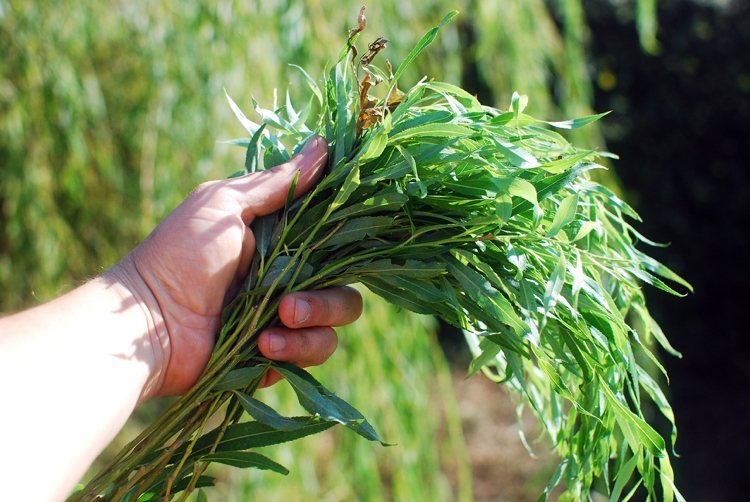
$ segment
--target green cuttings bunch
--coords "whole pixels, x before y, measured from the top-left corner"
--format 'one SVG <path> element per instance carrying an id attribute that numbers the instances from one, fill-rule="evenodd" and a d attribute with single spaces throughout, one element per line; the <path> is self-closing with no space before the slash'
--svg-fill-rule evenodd
<path id="1" fill-rule="evenodd" d="M 378 38 L 361 57 L 353 46 L 364 26 L 364 16 L 321 85 L 303 71 L 312 92 L 311 103 L 299 112 L 288 99 L 268 110 L 255 105 L 262 123 L 252 122 L 229 100 L 251 139 L 234 141 L 247 149 L 245 173 L 287 161 L 314 134 L 323 134 L 330 146 L 328 173 L 310 193 L 296 200 L 289 196 L 284 210 L 253 222 L 257 250 L 245 286 L 225 312 L 223 326 L 211 360 L 199 383 L 131 444 L 74 499 L 95 498 L 126 500 L 167 499 L 213 483 L 204 472 L 210 462 L 287 472 L 255 449 L 309 435 L 340 423 L 371 440 L 381 439 L 360 413 L 299 368 L 261 358 L 256 348 L 259 331 L 279 322 L 276 312 L 281 297 L 288 292 L 360 283 L 392 303 L 418 313 L 434 315 L 463 330 L 476 357 L 470 367 L 512 387 L 541 422 L 562 459 L 544 495 L 563 481 L 567 498 L 586 499 L 595 482 L 614 500 L 630 497 L 642 485 L 651 498 L 682 499 L 674 485 L 667 444 L 644 418 L 643 405 L 651 401 L 673 425 L 672 409 L 647 367 L 661 367 L 649 348 L 653 339 L 669 352 L 675 352 L 646 308 L 641 286 L 644 282 L 677 295 L 663 278 L 689 289 L 689 284 L 635 247 L 646 240 L 628 222 L 639 217 L 624 201 L 587 177 L 601 153 L 575 148 L 554 129 L 573 129 L 598 119 L 600 115 L 562 122 L 544 122 L 523 113 L 527 98 L 514 94 L 509 110 L 492 109 L 455 85 L 424 79 L 403 93 L 396 86 L 401 73 L 456 13 L 451 13 L 423 37 L 394 73 L 371 64 L 386 43 Z M 310 416 L 285 417 L 252 396 L 262 376 L 271 367 L 284 375 Z M 369 95 L 378 83 L 380 98 Z"/>

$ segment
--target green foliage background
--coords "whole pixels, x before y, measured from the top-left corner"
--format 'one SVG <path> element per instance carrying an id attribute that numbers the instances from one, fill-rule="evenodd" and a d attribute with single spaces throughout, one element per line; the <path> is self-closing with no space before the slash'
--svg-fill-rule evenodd
<path id="1" fill-rule="evenodd" d="M 335 56 L 356 16 L 356 6 L 337 0 L 307 2 L 288 0 L 193 2 L 97 2 L 92 0 L 36 2 L 0 0 L 0 281 L 0 311 L 11 311 L 57 295 L 116 262 L 144 237 L 199 181 L 225 176 L 242 166 L 241 152 L 217 141 L 243 134 L 224 101 L 223 88 L 246 110 L 251 95 L 266 104 L 273 99 L 274 87 L 300 97 L 305 89 L 288 63 L 299 64 L 316 77 Z M 367 38 L 381 35 L 391 40 L 385 55 L 396 65 L 417 39 L 447 11 L 458 8 L 462 13 L 404 78 L 411 83 L 425 74 L 466 87 L 487 103 L 506 107 L 513 89 L 530 95 L 533 115 L 557 120 L 591 113 L 591 86 L 586 64 L 587 32 L 581 0 L 385 0 L 369 5 Z M 372 301 L 357 337 L 329 373 L 339 374 L 337 390 L 376 419 L 380 408 L 388 430 L 399 431 L 399 443 L 416 429 L 423 441 L 404 453 L 418 459 L 420 469 L 413 479 L 394 477 L 358 477 L 354 473 L 373 473 L 373 467 L 397 463 L 389 454 L 371 452 L 372 446 L 336 436 L 336 458 L 321 460 L 337 466 L 339 478 L 328 474 L 315 483 L 341 493 L 332 499 L 344 499 L 363 492 L 410 499 L 409 490 L 432 488 L 436 499 L 449 498 L 439 453 L 432 451 L 438 421 L 413 421 L 429 414 L 435 401 L 415 402 L 420 397 L 451 393 L 445 386 L 446 364 L 435 348 L 431 324 Z M 655 50 L 655 0 L 638 2 L 636 14 L 644 48 Z M 597 130 L 589 126 L 574 140 L 585 145 L 602 146 Z M 290 479 L 272 486 L 275 493 L 284 488 L 310 490 L 312 474 L 292 485 Z M 453 460 L 462 458 L 460 435 L 452 435 Z M 447 423 L 457 420 L 452 398 L 446 398 Z M 398 405 L 406 380 L 409 384 L 408 408 Z M 468 481 L 459 479 L 460 492 L 468 498 Z M 307 456 L 321 447 L 303 444 Z M 424 333 L 425 337 L 405 337 L 398 334 Z M 389 354 L 377 349 L 390 343 Z M 348 396 L 345 384 L 355 382 Z"/>

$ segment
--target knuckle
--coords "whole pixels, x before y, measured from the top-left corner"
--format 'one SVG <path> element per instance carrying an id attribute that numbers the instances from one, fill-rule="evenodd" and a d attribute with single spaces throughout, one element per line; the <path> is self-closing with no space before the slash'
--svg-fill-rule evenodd
<path id="1" fill-rule="evenodd" d="M 309 333 L 303 333 L 297 333 L 294 338 L 295 340 L 296 350 L 295 351 L 299 358 L 306 359 L 313 352 L 314 348 Z"/>
<path id="2" fill-rule="evenodd" d="M 213 190 L 216 185 L 217 181 L 206 181 L 201 183 L 193 190 L 194 195 L 195 194 L 204 194 L 209 191 Z"/>
<path id="3" fill-rule="evenodd" d="M 330 327 L 309 328 L 305 333 L 300 335 L 300 339 L 299 350 L 297 360 L 300 364 L 307 365 L 318 365 L 323 363 L 335 352 L 338 342 L 336 334 L 334 329 Z"/>
<path id="4" fill-rule="evenodd" d="M 321 292 L 316 294 L 304 295 L 297 296 L 295 318 L 298 325 L 303 325 L 310 326 L 318 324 L 328 324 L 330 307 L 325 293 Z"/>
<path id="5" fill-rule="evenodd" d="M 296 169 L 295 163 L 288 161 L 277 165 L 267 170 L 266 172 L 273 173 L 288 175 L 292 174 Z"/>
<path id="6" fill-rule="evenodd" d="M 190 197 L 196 199 L 200 201 L 208 199 L 214 196 L 218 192 L 222 185 L 221 182 L 215 180 L 213 181 L 207 181 L 200 184 L 191 192 Z"/>
<path id="7" fill-rule="evenodd" d="M 333 306 L 331 300 L 330 295 L 324 294 L 319 297 L 316 305 L 318 313 L 317 317 L 323 320 L 332 320 L 336 310 Z"/>

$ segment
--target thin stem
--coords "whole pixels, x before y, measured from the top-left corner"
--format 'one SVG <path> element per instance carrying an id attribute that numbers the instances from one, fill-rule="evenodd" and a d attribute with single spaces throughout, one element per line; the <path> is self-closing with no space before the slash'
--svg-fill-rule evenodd
<path id="1" fill-rule="evenodd" d="M 165 502 L 168 502 L 171 492 L 172 487 L 176 477 L 182 469 L 183 466 L 190 455 L 197 440 L 202 434 L 208 420 L 212 415 L 217 406 L 218 400 L 213 398 L 211 405 L 206 413 L 197 433 L 189 443 L 177 467 L 174 471 L 173 475 L 169 477 L 167 484 L 165 495 Z"/>
<path id="2" fill-rule="evenodd" d="M 209 454 L 213 454 L 224 436 L 229 425 L 238 421 L 241 416 L 241 408 L 238 402 L 234 401 L 229 406 L 231 407 L 227 411 L 216 438 L 209 451 Z M 209 462 L 196 462 L 194 466 L 193 476 L 188 486 L 178 502 L 183 502 L 195 488 L 200 477 L 209 465 Z M 259 384 L 266 372 L 264 372 L 245 392 L 252 396 L 255 392 Z"/>

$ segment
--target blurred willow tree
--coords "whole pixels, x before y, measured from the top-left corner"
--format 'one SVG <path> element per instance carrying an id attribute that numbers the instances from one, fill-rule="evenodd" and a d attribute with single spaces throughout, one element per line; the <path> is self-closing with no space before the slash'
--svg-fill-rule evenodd
<path id="1" fill-rule="evenodd" d="M 2 220 L 0 237 L 0 311 L 10 310 L 53 295 L 110 265 L 137 243 L 198 181 L 231 173 L 241 161 L 237 151 L 215 142 L 240 133 L 223 100 L 222 89 L 247 106 L 250 95 L 269 103 L 274 89 L 290 87 L 295 98 L 305 89 L 289 62 L 320 70 L 336 54 L 357 12 L 346 1 L 306 2 L 288 0 L 193 2 L 98 2 L 90 0 L 37 2 L 0 0 L 0 209 Z M 369 6 L 369 33 L 382 34 L 391 41 L 387 55 L 396 65 L 408 47 L 446 11 L 456 8 L 463 12 L 406 78 L 416 80 L 424 74 L 463 85 L 490 104 L 504 105 L 515 88 L 533 97 L 534 114 L 554 119 L 590 113 L 591 92 L 585 57 L 587 37 L 582 0 L 384 0 Z M 645 47 L 655 48 L 654 0 L 638 0 L 637 17 Z M 577 141 L 602 146 L 596 129 L 587 127 Z"/>
<path id="2" fill-rule="evenodd" d="M 275 88 L 289 91 L 298 101 L 305 90 L 299 73 L 287 65 L 291 63 L 320 71 L 337 54 L 356 15 L 357 7 L 342 1 L 246 0 L 137 2 L 80 0 L 41 2 L 0 0 L 0 297 L 0 311 L 10 311 L 53 296 L 109 266 L 135 246 L 199 181 L 232 173 L 244 162 L 240 152 L 216 141 L 243 134 L 224 101 L 223 88 L 247 110 L 251 94 L 264 104 L 272 101 Z M 368 6 L 368 32 L 391 40 L 386 55 L 396 66 L 414 42 L 446 12 L 457 8 L 462 14 L 404 77 L 409 82 L 426 75 L 462 85 L 488 104 L 506 106 L 514 89 L 532 96 L 533 115 L 557 120 L 591 113 L 591 81 L 586 62 L 588 34 L 582 0 L 381 0 Z M 403 475 L 388 478 L 393 485 L 378 487 L 387 480 L 346 474 L 409 464 L 384 455 L 360 454 L 321 460 L 343 470 L 340 476 L 303 476 L 301 482 L 337 486 L 341 499 L 358 494 L 356 483 L 371 482 L 368 493 L 410 496 L 429 486 L 438 499 L 447 497 L 446 479 L 438 466 L 444 459 L 425 455 L 423 440 L 421 458 L 427 462 L 412 480 Z M 386 424 L 387 430 L 408 433 L 414 426 L 414 409 L 387 396 L 404 396 L 394 378 L 367 379 L 378 361 L 384 371 L 395 372 L 382 352 L 365 343 L 354 343 L 337 371 L 360 375 L 354 395 L 386 396 L 372 405 L 393 411 L 394 422 Z M 434 396 L 436 378 L 448 372 L 429 344 L 403 348 L 424 354 L 424 364 L 411 363 L 409 378 L 413 396 Z M 636 0 L 634 13 L 644 49 L 656 50 L 655 0 Z M 391 306 L 374 304 L 362 325 L 399 316 Z M 588 127 L 574 141 L 597 148 L 603 145 L 596 128 Z M 446 423 L 422 421 L 418 438 L 435 438 L 434 429 Z M 337 437 L 334 441 L 351 453 L 362 447 Z M 381 326 L 369 335 L 385 337 L 389 331 Z M 447 421 L 455 420 L 455 407 L 446 407 Z M 416 321 L 399 317 L 398 324 L 412 326 Z M 458 488 L 467 497 L 466 480 Z M 454 444 L 453 456 L 463 447 Z"/>

